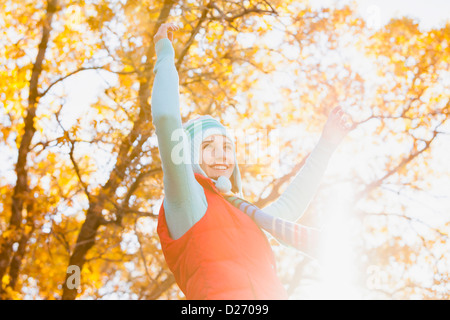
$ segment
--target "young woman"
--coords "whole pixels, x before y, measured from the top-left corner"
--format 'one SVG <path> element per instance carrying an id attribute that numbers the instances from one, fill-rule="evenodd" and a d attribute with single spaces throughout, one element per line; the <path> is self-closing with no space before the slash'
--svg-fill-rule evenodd
<path id="1" fill-rule="evenodd" d="M 219 121 L 208 115 L 193 119 L 183 125 L 180 117 L 178 75 L 174 62 L 175 53 L 172 46 L 173 32 L 178 29 L 174 24 L 166 23 L 161 26 L 154 38 L 157 60 L 154 68 L 155 76 L 152 95 L 152 114 L 157 136 L 162 163 L 165 196 L 160 210 L 157 230 L 166 261 L 186 299 L 288 299 L 287 294 L 276 273 L 274 256 L 266 236 L 261 230 L 255 219 L 244 213 L 226 199 L 226 194 L 243 197 L 240 175 L 233 138 Z M 273 217 L 296 221 L 304 212 L 316 191 L 331 155 L 341 140 L 350 130 L 343 117 L 344 113 L 338 106 L 330 114 L 319 142 L 308 158 L 303 167 L 279 199 L 264 208 L 264 212 Z M 182 144 L 181 156 L 184 161 L 175 160 L 180 143 L 178 139 L 173 139 L 173 133 L 181 130 L 186 135 L 188 143 Z"/>

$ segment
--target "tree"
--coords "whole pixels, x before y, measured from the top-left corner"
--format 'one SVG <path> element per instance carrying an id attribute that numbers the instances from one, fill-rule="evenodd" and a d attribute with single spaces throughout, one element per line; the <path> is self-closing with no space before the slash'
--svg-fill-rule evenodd
<path id="1" fill-rule="evenodd" d="M 448 39 L 450 24 L 427 31 L 420 30 L 418 22 L 408 18 L 392 19 L 384 28 L 372 34 L 367 46 L 367 51 L 375 59 L 382 84 L 377 89 L 372 108 L 372 114 L 360 123 L 376 122 L 376 133 L 395 148 L 402 151 L 395 154 L 386 150 L 382 155 L 384 160 L 381 166 L 382 173 L 363 187 L 357 196 L 361 203 L 359 214 L 373 223 L 368 223 L 367 242 L 372 237 L 382 234 L 386 238 L 383 243 L 367 251 L 367 263 L 377 266 L 387 279 L 376 288 L 384 293 L 390 298 L 403 298 L 414 297 L 438 299 L 449 299 L 448 279 L 449 273 L 448 267 L 448 223 L 439 211 L 433 210 L 432 202 L 436 199 L 433 195 L 434 180 L 441 176 L 448 176 L 448 172 L 439 167 L 436 159 L 445 156 L 439 144 L 449 135 L 445 129 L 448 125 L 450 101 L 448 82 L 449 54 Z M 380 203 L 386 203 L 378 210 L 373 210 L 369 204 L 375 199 Z M 393 193 L 397 195 L 398 206 L 394 207 L 388 203 Z M 444 222 L 436 223 L 427 216 L 436 213 L 439 220 L 444 218 Z M 410 201 L 414 199 L 426 199 L 432 203 L 424 205 L 419 201 Z M 428 271 L 419 273 L 413 270 L 418 266 Z M 417 206 L 423 211 L 417 216 Z M 402 230 L 400 234 L 394 230 Z"/>
<path id="2" fill-rule="evenodd" d="M 393 263 L 407 270 L 415 265 L 428 266 L 435 262 L 434 284 L 419 292 L 422 297 L 448 297 L 448 270 L 442 267 L 449 257 L 438 248 L 448 246 L 448 224 L 431 228 L 433 236 L 417 233 L 422 242 L 405 247 L 405 238 L 390 231 L 389 226 L 408 225 L 419 220 L 409 215 L 410 207 L 404 206 L 393 212 L 387 204 L 400 200 L 387 195 L 394 186 L 424 194 L 428 193 L 425 184 L 446 173 L 427 165 L 434 157 L 435 144 L 446 135 L 445 126 L 448 116 L 448 27 L 422 32 L 413 21 L 406 19 L 393 20 L 381 30 L 373 30 L 348 6 L 313 10 L 303 1 L 130 1 L 122 2 L 101 0 L 94 2 L 57 0 L 19 2 L 10 0 L 2 3 L 1 15 L 4 22 L 0 73 L 1 131 L 0 148 L 8 158 L 2 168 L 0 214 L 0 294 L 3 299 L 61 299 L 119 297 L 133 299 L 178 299 L 183 297 L 164 261 L 156 231 L 156 220 L 163 195 L 161 163 L 152 124 L 150 99 L 155 59 L 153 36 L 161 23 L 172 21 L 181 27 L 174 41 L 182 98 L 182 117 L 184 122 L 194 114 L 211 114 L 233 128 L 253 128 L 268 131 L 290 127 L 298 128 L 298 136 L 281 136 L 279 147 L 283 155 L 279 168 L 258 163 L 242 163 L 241 168 L 247 198 L 262 207 L 275 200 L 301 167 L 331 108 L 337 103 L 345 105 L 359 125 L 339 153 L 371 154 L 373 145 L 379 143 L 380 158 L 359 164 L 346 175 L 328 175 L 315 199 L 300 222 L 318 226 L 327 209 L 325 205 L 340 181 L 350 181 L 359 193 L 355 198 L 353 216 L 361 222 L 361 282 L 367 282 L 367 266 L 374 265 L 394 279 L 381 289 L 396 297 L 410 296 L 414 275 L 392 292 L 393 283 L 399 283 L 390 267 Z M 314 265 L 308 259 L 274 245 L 280 267 L 279 273 L 293 297 L 298 297 L 297 288 L 317 278 Z M 73 79 L 85 74 L 104 77 L 106 86 L 86 111 L 75 113 L 62 89 Z M 357 48 L 365 53 L 383 79 L 375 85 L 354 65 L 350 53 Z M 364 218 L 369 215 L 386 220 L 386 229 L 379 230 L 379 222 Z M 384 140 L 397 141 L 397 152 L 382 144 Z M 378 247 L 372 246 L 375 235 L 386 241 Z M 80 269 L 80 287 L 74 280 Z M 432 250 L 435 260 L 426 260 Z"/>

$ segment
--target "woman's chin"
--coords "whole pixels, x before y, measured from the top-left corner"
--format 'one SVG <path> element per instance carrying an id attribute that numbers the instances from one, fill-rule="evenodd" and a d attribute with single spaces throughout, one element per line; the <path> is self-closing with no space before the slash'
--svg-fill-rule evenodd
<path id="1" fill-rule="evenodd" d="M 229 179 L 230 179 L 231 175 L 231 173 L 227 171 L 223 172 L 213 172 L 207 176 L 211 177 L 210 178 L 216 179 L 220 177 L 220 176 L 224 176 Z"/>

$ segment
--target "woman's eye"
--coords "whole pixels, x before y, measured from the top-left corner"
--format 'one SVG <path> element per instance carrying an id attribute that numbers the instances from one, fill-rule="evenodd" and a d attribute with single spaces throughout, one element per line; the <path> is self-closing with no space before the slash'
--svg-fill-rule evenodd
<path id="1" fill-rule="evenodd" d="M 232 150 L 232 146 L 228 145 L 224 146 L 226 150 Z M 213 145 L 209 144 L 205 144 L 201 147 L 204 149 Z"/>

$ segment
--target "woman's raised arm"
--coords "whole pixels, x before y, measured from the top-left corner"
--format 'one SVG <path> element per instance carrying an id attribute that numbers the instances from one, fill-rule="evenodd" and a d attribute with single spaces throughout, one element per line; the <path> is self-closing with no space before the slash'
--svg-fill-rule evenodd
<path id="1" fill-rule="evenodd" d="M 263 209 L 266 213 L 291 221 L 295 221 L 301 217 L 309 205 L 317 191 L 331 155 L 348 132 L 352 130 L 354 126 L 349 124 L 345 118 L 345 114 L 340 107 L 336 107 L 331 111 L 324 128 L 320 140 L 305 162 L 304 166 L 300 170 L 284 192 L 278 199 Z"/>
<path id="2" fill-rule="evenodd" d="M 173 23 L 162 24 L 154 38 L 157 59 L 154 69 L 155 77 L 153 85 L 151 103 L 152 116 L 158 140 L 158 146 L 161 157 L 163 172 L 164 190 L 165 194 L 164 205 L 166 219 L 172 238 L 176 239 L 180 237 L 203 216 L 207 208 L 207 203 L 202 186 L 196 181 L 190 160 L 190 150 L 188 140 L 183 131 L 180 111 L 179 90 L 179 77 L 174 63 L 175 53 L 171 41 L 173 37 L 172 31 L 179 30 Z"/>

